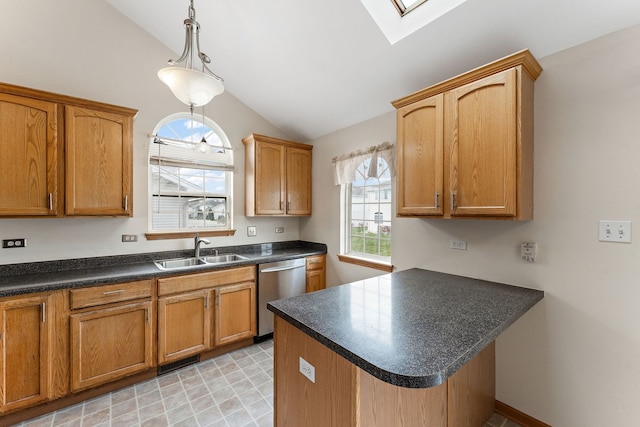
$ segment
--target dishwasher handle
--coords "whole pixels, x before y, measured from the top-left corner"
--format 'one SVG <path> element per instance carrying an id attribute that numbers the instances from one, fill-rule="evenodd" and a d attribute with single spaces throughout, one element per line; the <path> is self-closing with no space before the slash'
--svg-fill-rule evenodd
<path id="1" fill-rule="evenodd" d="M 262 269 L 261 268 L 260 273 L 266 273 L 283 271 L 296 269 L 299 268 L 304 268 L 305 266 L 304 264 L 302 265 L 287 266 L 281 267 L 275 267 Z"/>

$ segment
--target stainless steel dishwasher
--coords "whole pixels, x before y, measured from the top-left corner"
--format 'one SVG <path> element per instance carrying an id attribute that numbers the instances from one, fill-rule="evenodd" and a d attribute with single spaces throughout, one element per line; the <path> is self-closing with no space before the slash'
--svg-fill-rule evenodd
<path id="1" fill-rule="evenodd" d="M 297 296 L 305 293 L 306 279 L 306 260 L 302 258 L 257 265 L 259 269 L 258 284 L 258 335 L 256 340 L 261 340 L 267 338 L 273 333 L 274 325 L 273 314 L 267 308 L 267 303 L 271 301 Z"/>

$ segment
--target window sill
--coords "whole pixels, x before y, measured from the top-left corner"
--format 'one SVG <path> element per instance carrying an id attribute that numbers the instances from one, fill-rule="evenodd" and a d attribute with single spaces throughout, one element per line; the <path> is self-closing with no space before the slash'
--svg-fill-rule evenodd
<path id="1" fill-rule="evenodd" d="M 338 255 L 338 259 L 342 262 L 363 266 L 380 270 L 387 272 L 393 272 L 393 265 L 389 264 L 351 256 L 347 255 Z"/>
<path id="2" fill-rule="evenodd" d="M 147 240 L 181 239 L 184 238 L 193 238 L 197 235 L 201 237 L 216 237 L 233 236 L 237 230 L 233 229 L 228 229 L 226 230 L 189 231 L 167 232 L 150 232 L 145 234 Z"/>

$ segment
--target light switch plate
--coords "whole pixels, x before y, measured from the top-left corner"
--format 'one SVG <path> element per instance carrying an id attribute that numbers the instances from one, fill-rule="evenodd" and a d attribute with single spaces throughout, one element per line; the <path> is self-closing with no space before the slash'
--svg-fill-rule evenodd
<path id="1" fill-rule="evenodd" d="M 257 236 L 257 230 L 256 226 L 248 226 L 247 229 L 247 235 L 248 237 L 252 237 Z"/>
<path id="2" fill-rule="evenodd" d="M 631 243 L 631 221 L 621 221 L 599 220 L 599 240 L 605 242 Z"/>

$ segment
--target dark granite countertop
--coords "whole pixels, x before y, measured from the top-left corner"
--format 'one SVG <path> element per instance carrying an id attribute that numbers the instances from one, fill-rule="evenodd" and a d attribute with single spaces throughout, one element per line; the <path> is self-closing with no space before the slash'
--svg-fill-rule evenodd
<path id="1" fill-rule="evenodd" d="M 300 241 L 270 243 L 216 248 L 220 254 L 235 253 L 242 255 L 248 259 L 223 264 L 203 265 L 179 269 L 161 270 L 154 264 L 154 260 L 168 259 L 192 256 L 193 250 L 162 252 L 64 260 L 4 265 L 0 265 L 0 297 L 10 296 L 61 289 L 85 287 L 106 284 L 112 284 L 145 279 L 216 270 L 233 267 L 272 262 L 321 254 L 326 254 L 327 250 L 324 244 Z M 213 249 L 202 247 L 201 256 L 212 255 Z"/>
<path id="2" fill-rule="evenodd" d="M 435 386 L 442 383 L 489 344 L 544 296 L 542 291 L 513 286 L 414 268 L 287 299 L 275 301 L 268 304 L 270 310 L 310 336 L 372 375 L 390 384 L 413 388 L 425 388 Z"/>

